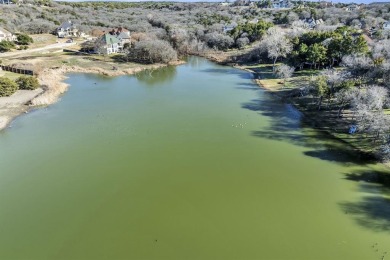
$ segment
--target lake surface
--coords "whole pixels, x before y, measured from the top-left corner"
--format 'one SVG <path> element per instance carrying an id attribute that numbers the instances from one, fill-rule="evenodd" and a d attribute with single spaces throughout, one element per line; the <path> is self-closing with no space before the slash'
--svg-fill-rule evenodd
<path id="1" fill-rule="evenodd" d="M 109 78 L 85 74 L 70 74 L 67 82 L 72 86 L 58 103 L 46 108 L 36 110 L 15 120 L 11 127 L 0 133 L 0 259 L 381 259 L 386 250 L 390 256 L 390 212 L 389 191 L 379 185 L 365 181 L 371 171 L 385 171 L 378 166 L 367 164 L 348 155 L 348 148 L 304 125 L 298 111 L 258 88 L 251 80 L 251 74 L 196 58 L 190 58 L 187 64 L 129 76 Z"/>

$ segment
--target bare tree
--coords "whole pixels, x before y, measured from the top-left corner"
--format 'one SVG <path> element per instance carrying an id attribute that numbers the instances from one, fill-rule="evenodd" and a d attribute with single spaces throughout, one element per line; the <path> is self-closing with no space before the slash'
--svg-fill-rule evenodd
<path id="1" fill-rule="evenodd" d="M 344 80 L 344 74 L 341 73 L 341 72 L 334 69 L 326 69 L 321 72 L 321 75 L 325 77 L 330 89 L 330 94 L 333 95 L 335 91 L 335 87 L 339 84 Z"/>
<path id="2" fill-rule="evenodd" d="M 364 81 L 367 77 L 369 73 L 373 68 L 374 64 L 373 60 L 369 57 L 364 55 L 348 55 L 342 58 L 342 65 L 347 68 L 347 71 L 351 73 L 352 76 L 361 81 Z"/>
<path id="3" fill-rule="evenodd" d="M 337 116 L 338 118 L 342 115 L 341 114 L 345 108 L 351 101 L 356 94 L 355 95 L 355 91 L 357 91 L 357 89 L 345 89 L 341 91 L 340 91 L 335 94 L 335 99 L 336 103 L 338 106 L 338 111 Z"/>
<path id="4" fill-rule="evenodd" d="M 205 40 L 208 45 L 210 48 L 214 48 L 220 50 L 225 50 L 231 47 L 234 43 L 234 41 L 230 36 L 223 34 L 215 32 L 211 33 L 209 33 L 205 35 Z"/>
<path id="5" fill-rule="evenodd" d="M 384 84 L 388 87 L 390 87 L 390 58 L 388 61 L 383 64 L 382 64 L 381 68 L 383 73 L 383 80 Z"/>
<path id="6" fill-rule="evenodd" d="M 268 55 L 269 58 L 273 60 L 273 71 L 275 71 L 275 65 L 278 59 L 278 58 L 285 57 L 292 51 L 292 45 L 289 40 L 285 37 L 285 33 L 282 30 L 275 27 L 271 27 L 267 32 L 267 34 L 265 37 L 262 42 L 262 45 L 266 48 Z"/>
<path id="7" fill-rule="evenodd" d="M 236 41 L 236 43 L 237 47 L 241 49 L 242 48 L 243 48 L 250 43 L 250 40 L 246 37 L 241 37 L 243 38 L 238 38 Z"/>
<path id="8" fill-rule="evenodd" d="M 389 131 L 389 121 L 383 110 L 386 105 L 387 107 L 388 99 L 388 92 L 385 88 L 377 86 L 368 86 L 370 87 L 358 89 L 352 92 L 351 99 L 351 107 L 355 114 L 357 124 L 361 130 L 373 135 L 375 141 L 379 138 L 382 133 Z"/>
<path id="9" fill-rule="evenodd" d="M 282 64 L 276 68 L 276 75 L 281 78 L 283 79 L 283 84 L 285 88 L 286 82 L 286 80 L 292 76 L 295 69 L 294 67 L 291 67 L 285 64 Z"/>

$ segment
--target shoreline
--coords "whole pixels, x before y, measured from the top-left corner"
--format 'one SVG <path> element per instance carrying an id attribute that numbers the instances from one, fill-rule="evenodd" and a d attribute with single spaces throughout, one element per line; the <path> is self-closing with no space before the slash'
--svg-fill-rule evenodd
<path id="1" fill-rule="evenodd" d="M 220 65 L 228 66 L 245 71 L 251 73 L 254 77 L 252 80 L 258 87 L 264 90 L 283 101 L 291 105 L 303 116 L 304 120 L 310 120 L 314 122 L 315 126 L 310 126 L 313 128 L 324 133 L 333 139 L 337 140 L 342 143 L 350 147 L 352 151 L 358 153 L 353 155 L 358 157 L 363 158 L 367 160 L 373 160 L 377 163 L 382 163 L 385 167 L 390 168 L 390 164 L 380 161 L 373 153 L 369 153 L 360 149 L 352 144 L 339 137 L 335 136 L 333 133 L 328 130 L 321 127 L 321 123 L 318 119 L 314 117 L 304 110 L 296 103 L 292 99 L 287 96 L 284 96 L 269 88 L 261 83 L 261 79 L 259 75 L 256 71 L 234 64 L 221 62 Z"/>
<path id="2" fill-rule="evenodd" d="M 91 73 L 111 77 L 128 75 L 132 75 L 147 70 L 153 70 L 164 67 L 171 66 L 177 66 L 185 63 L 186 62 L 181 60 L 165 64 L 155 64 L 145 67 L 140 67 L 116 70 L 109 70 L 97 67 L 87 68 L 83 68 L 79 66 L 64 66 L 56 68 L 44 68 L 37 78 L 41 86 L 41 87 L 33 91 L 19 90 L 9 97 L 0 97 L 0 131 L 1 131 L 8 127 L 14 119 L 24 113 L 28 113 L 32 108 L 43 106 L 48 106 L 57 102 L 60 96 L 66 92 L 69 86 L 65 81 L 67 78 L 66 74 L 71 73 Z"/>
<path id="3" fill-rule="evenodd" d="M 47 106 L 56 103 L 61 95 L 66 92 L 69 86 L 65 81 L 68 73 L 89 73 L 113 77 L 127 75 L 132 75 L 145 70 L 152 70 L 168 66 L 176 66 L 186 63 L 182 60 L 167 64 L 153 64 L 147 67 L 139 67 L 116 70 L 109 70 L 98 67 L 84 68 L 77 66 L 68 66 L 64 65 L 56 68 L 46 68 L 37 77 L 41 85 L 40 91 L 36 90 L 37 94 L 32 92 L 29 98 L 14 97 L 14 95 L 19 95 L 19 91 L 10 97 L 5 97 L 8 99 L 22 99 L 19 103 L 15 102 L 11 105 L 7 106 L 8 102 L 0 99 L 0 131 L 9 126 L 15 118 L 24 113 L 28 113 L 29 110 L 36 107 Z M 314 128 L 347 145 L 354 151 L 364 158 L 371 159 L 375 158 L 376 162 L 380 163 L 374 155 L 361 150 L 359 148 L 336 136 L 326 129 L 321 129 L 321 122 L 314 118 L 302 109 L 292 100 L 285 96 L 279 94 L 273 90 L 263 85 L 258 73 L 255 71 L 233 62 L 229 62 L 229 55 L 219 59 L 215 59 L 215 53 L 211 54 L 196 55 L 220 65 L 227 66 L 245 71 L 251 73 L 254 77 L 252 80 L 258 87 L 263 89 L 278 98 L 284 100 L 302 114 L 305 119 L 313 121 L 316 125 Z"/>

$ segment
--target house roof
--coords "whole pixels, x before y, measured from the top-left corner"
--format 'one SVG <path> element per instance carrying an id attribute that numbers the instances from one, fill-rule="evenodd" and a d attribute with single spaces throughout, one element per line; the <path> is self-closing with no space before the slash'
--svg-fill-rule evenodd
<path id="1" fill-rule="evenodd" d="M 58 28 L 62 28 L 67 29 L 72 27 L 73 25 L 74 24 L 70 21 L 66 21 L 62 23 Z"/>
<path id="2" fill-rule="evenodd" d="M 130 39 L 130 31 L 122 27 L 116 27 L 118 28 L 114 28 L 108 31 L 108 33 L 119 38 L 126 39 Z"/>
<path id="3" fill-rule="evenodd" d="M 130 39 L 131 37 L 130 38 L 130 33 L 128 32 L 122 32 L 116 35 L 117 38 L 126 39 Z"/>
<path id="4" fill-rule="evenodd" d="M 113 28 L 111 31 L 111 33 L 115 33 L 116 34 L 124 32 L 128 32 L 130 31 L 122 27 L 116 27 L 118 28 Z"/>
<path id="5" fill-rule="evenodd" d="M 107 33 L 105 34 L 99 38 L 99 41 L 103 42 L 105 44 L 113 44 L 121 42 L 114 36 L 108 33 Z"/>

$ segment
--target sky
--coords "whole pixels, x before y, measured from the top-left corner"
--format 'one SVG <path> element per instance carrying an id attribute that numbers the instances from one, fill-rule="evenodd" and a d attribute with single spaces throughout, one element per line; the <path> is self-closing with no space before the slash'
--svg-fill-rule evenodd
<path id="1" fill-rule="evenodd" d="M 58 0 L 61 1 L 75 2 L 90 1 L 102 1 L 111 2 L 109 1 L 118 2 L 136 2 L 149 1 L 147 2 L 156 1 L 160 1 L 179 2 L 222 2 L 225 0 Z M 336 4 L 337 2 L 346 3 L 363 3 L 368 4 L 374 2 L 385 2 L 390 3 L 390 0 L 376 0 L 372 1 L 368 0 L 333 0 Z M 231 2 L 233 2 L 233 0 L 228 0 Z M 332 1 L 332 0 L 326 0 L 328 1 Z"/>

